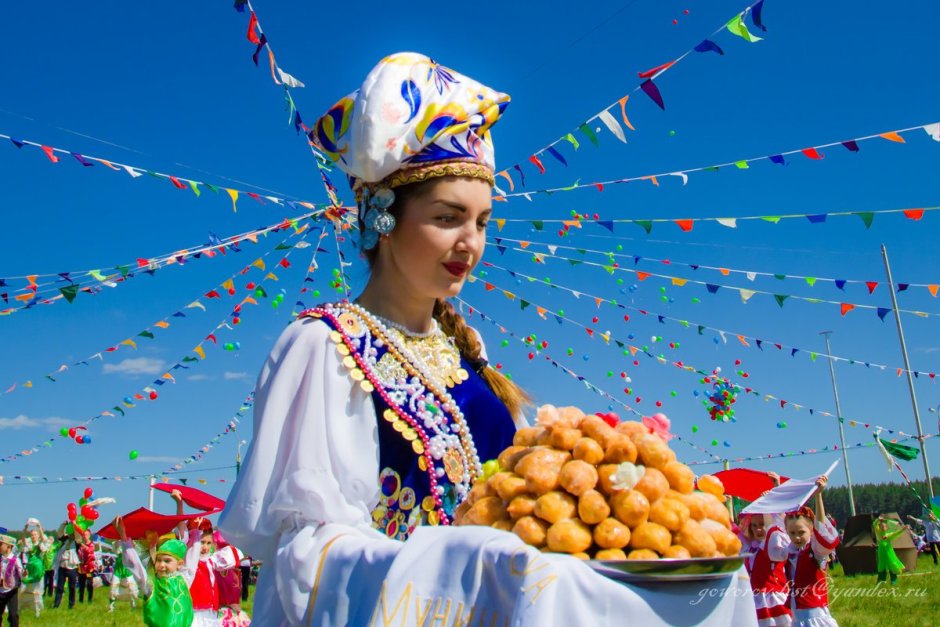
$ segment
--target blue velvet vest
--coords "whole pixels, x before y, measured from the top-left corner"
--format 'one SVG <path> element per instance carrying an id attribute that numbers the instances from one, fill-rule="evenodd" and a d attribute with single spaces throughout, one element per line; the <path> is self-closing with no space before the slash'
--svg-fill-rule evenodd
<path id="1" fill-rule="evenodd" d="M 392 538 L 404 540 L 421 524 L 449 524 L 457 506 L 466 497 L 468 469 L 454 447 L 442 454 L 427 442 L 434 442 L 436 433 L 447 432 L 459 419 L 445 410 L 445 399 L 433 392 L 425 380 L 413 371 L 406 376 L 407 365 L 389 347 L 389 339 L 370 321 L 346 308 L 325 306 L 301 314 L 320 319 L 332 328 L 331 338 L 354 381 L 372 395 L 378 424 L 380 467 L 380 501 L 372 513 L 374 526 Z M 467 425 L 481 463 L 495 458 L 511 443 L 516 428 L 507 409 L 484 381 L 462 357 L 460 364 L 467 377 L 447 389 Z M 436 430 L 428 426 L 436 420 Z"/>

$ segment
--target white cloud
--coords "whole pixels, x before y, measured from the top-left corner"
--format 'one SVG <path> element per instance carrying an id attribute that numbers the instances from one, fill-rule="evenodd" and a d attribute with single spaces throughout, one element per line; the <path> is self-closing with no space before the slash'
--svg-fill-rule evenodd
<path id="1" fill-rule="evenodd" d="M 917 347 L 913 349 L 913 352 L 920 352 L 929 354 L 937 352 L 940 352 L 940 347 Z"/>
<path id="2" fill-rule="evenodd" d="M 136 461 L 141 462 L 149 462 L 172 463 L 176 463 L 181 461 L 181 459 L 177 457 L 167 456 L 147 456 L 141 455 L 136 458 Z"/>
<path id="3" fill-rule="evenodd" d="M 167 362 L 163 360 L 143 357 L 125 359 L 116 364 L 105 363 L 102 371 L 106 374 L 116 373 L 131 374 L 159 374 L 165 370 Z"/>
<path id="4" fill-rule="evenodd" d="M 73 424 L 64 418 L 57 417 L 39 418 L 31 418 L 23 414 L 21 414 L 13 418 L 0 418 L 0 430 L 9 429 L 17 430 L 25 428 L 46 427 L 53 431 L 57 431 L 59 427 Z"/>
<path id="5" fill-rule="evenodd" d="M 241 380 L 245 379 L 249 376 L 247 372 L 230 372 L 226 371 L 224 374 L 224 380 Z"/>
<path id="6" fill-rule="evenodd" d="M 200 381 L 209 380 L 212 378 L 208 375 L 204 374 L 195 374 L 187 377 L 187 380 L 194 381 Z"/>

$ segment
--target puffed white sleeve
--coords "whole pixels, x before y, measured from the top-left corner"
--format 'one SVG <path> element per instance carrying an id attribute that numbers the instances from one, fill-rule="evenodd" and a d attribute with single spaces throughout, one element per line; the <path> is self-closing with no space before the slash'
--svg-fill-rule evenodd
<path id="1" fill-rule="evenodd" d="M 813 533 L 811 539 L 811 548 L 817 561 L 823 564 L 828 560 L 828 556 L 834 552 L 839 543 L 839 534 L 832 522 L 827 519 L 817 519 L 814 523 Z"/>
<path id="2" fill-rule="evenodd" d="M 374 408 L 370 396 L 352 383 L 336 352 L 328 324 L 316 319 L 304 318 L 290 324 L 278 340 L 262 368 L 256 387 L 253 438 L 240 473 L 220 520 L 220 528 L 228 540 L 256 558 L 266 562 L 273 559 L 281 534 L 292 529 L 318 526 L 328 522 L 363 528 L 369 528 L 371 507 L 378 501 L 378 435 Z"/>

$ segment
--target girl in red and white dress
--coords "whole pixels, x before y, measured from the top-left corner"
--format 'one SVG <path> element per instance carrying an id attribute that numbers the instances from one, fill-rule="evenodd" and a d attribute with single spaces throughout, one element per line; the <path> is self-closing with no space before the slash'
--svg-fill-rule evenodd
<path id="1" fill-rule="evenodd" d="M 213 534 L 213 539 L 217 550 L 213 556 L 217 570 L 215 574 L 219 593 L 219 617 L 223 627 L 248 627 L 251 623 L 249 616 L 241 608 L 242 578 L 239 563 L 245 556 L 227 541 L 217 529 Z"/>
<path id="2" fill-rule="evenodd" d="M 817 479 L 818 490 L 816 494 L 816 512 L 805 506 L 795 512 L 787 513 L 785 521 L 788 535 L 792 541 L 787 567 L 791 588 L 791 605 L 794 615 L 794 624 L 803 627 L 839 627 L 830 612 L 828 605 L 828 585 L 826 572 L 829 558 L 839 543 L 839 532 L 826 516 L 821 492 L 827 484 L 827 477 L 823 476 Z"/>
<path id="3" fill-rule="evenodd" d="M 211 524 L 204 520 L 200 528 L 202 533 L 200 557 L 195 576 L 189 589 L 193 600 L 194 618 L 192 627 L 219 627 L 242 624 L 222 620 L 219 609 L 230 603 L 223 604 L 220 597 L 222 589 L 229 590 L 222 585 L 228 581 L 227 577 L 234 569 L 238 569 L 240 558 L 231 546 L 226 544 L 223 548 L 216 547 L 216 539 Z M 223 612 L 228 616 L 232 612 Z"/>
<path id="4" fill-rule="evenodd" d="M 742 516 L 741 523 L 743 539 L 742 544 L 742 554 L 751 554 L 744 562 L 749 575 L 757 613 L 758 623 L 761 627 L 788 627 L 793 623 L 788 601 L 788 586 L 784 569 L 791 540 L 786 533 L 782 514 L 754 514 Z M 780 484 L 778 475 L 772 472 L 768 474 L 776 486 Z"/>

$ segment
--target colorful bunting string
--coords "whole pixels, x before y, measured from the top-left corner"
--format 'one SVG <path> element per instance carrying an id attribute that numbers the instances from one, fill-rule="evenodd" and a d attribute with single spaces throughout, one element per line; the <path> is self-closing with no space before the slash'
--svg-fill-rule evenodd
<path id="1" fill-rule="evenodd" d="M 70 365 L 62 364 L 54 371 L 35 379 L 40 381 L 58 382 L 62 375 L 79 366 L 88 366 L 96 359 L 103 362 L 107 354 L 114 353 L 126 347 L 136 350 L 140 338 L 155 340 L 158 334 L 171 326 L 171 318 L 186 318 L 185 310 L 197 310 L 206 311 L 205 306 L 200 302 L 199 297 L 222 299 L 223 292 L 234 296 L 236 289 L 233 281 L 240 276 L 244 276 L 249 272 L 255 270 L 262 272 L 266 270 L 265 260 L 276 251 L 292 248 L 304 248 L 309 245 L 302 240 L 296 244 L 288 244 L 289 240 L 305 231 L 307 224 L 296 228 L 263 255 L 248 265 L 228 277 L 208 290 L 200 291 L 196 299 L 187 301 L 188 304 L 161 318 L 137 333 Z M 23 379 L 12 384 L 4 391 L 0 392 L 0 396 L 9 394 L 18 389 L 32 389 L 35 385 L 33 379 Z M 245 288 L 248 292 L 260 297 L 257 286 L 250 281 Z"/>
<path id="2" fill-rule="evenodd" d="M 563 260 L 575 265 L 582 264 L 589 267 L 596 267 L 605 269 L 608 273 L 623 272 L 635 275 L 638 281 L 644 281 L 652 276 L 658 279 L 668 280 L 672 286 L 683 287 L 689 284 L 705 286 L 707 294 L 717 294 L 722 288 L 738 292 L 741 298 L 742 304 L 747 304 L 754 295 L 761 295 L 772 296 L 781 309 L 787 299 L 799 300 L 816 304 L 829 304 L 839 306 L 843 317 L 852 309 L 861 309 L 874 310 L 877 316 L 883 321 L 886 315 L 894 310 L 890 308 L 830 300 L 742 288 L 643 271 L 617 266 L 570 258 L 558 255 L 535 253 L 532 258 L 533 262 L 545 264 L 545 259 Z M 922 318 L 939 317 L 940 313 L 927 312 L 903 309 L 897 309 L 899 313 L 911 314 Z M 502 247 L 502 248 L 520 252 L 528 252 L 524 248 Z"/>
<path id="3" fill-rule="evenodd" d="M 712 373 L 687 364 L 682 361 L 671 361 L 661 354 L 657 355 L 651 352 L 648 347 L 639 347 L 617 339 L 608 331 L 601 333 L 575 320 L 553 311 L 531 300 L 526 299 L 491 282 L 485 282 L 485 292 L 499 292 L 511 301 L 518 301 L 523 312 L 533 306 L 537 315 L 546 321 L 548 313 L 560 324 L 567 322 L 583 329 L 592 340 L 599 336 L 609 346 L 612 341 L 621 350 L 633 356 L 639 353 L 664 365 L 669 365 L 698 376 L 711 377 Z M 897 430 L 894 430 L 869 422 L 850 419 L 844 416 L 840 417 L 832 413 L 789 401 L 750 387 L 733 384 L 738 390 L 748 395 L 762 398 L 765 402 L 776 401 L 782 411 L 788 406 L 795 411 L 806 408 L 811 416 L 817 414 L 824 416 L 835 418 L 842 422 L 847 422 L 852 426 L 863 426 L 867 429 L 879 428 L 890 433 L 909 435 Z M 484 282 L 472 277 L 471 283 Z"/>
<path id="4" fill-rule="evenodd" d="M 239 424 L 247 411 L 253 407 L 255 395 L 255 391 L 253 389 L 241 404 L 239 408 L 226 425 L 225 429 L 199 448 L 197 452 L 185 458 L 182 463 L 175 464 L 160 474 L 167 474 L 181 470 L 184 466 L 198 462 L 227 435 L 235 433 Z"/>
<path id="5" fill-rule="evenodd" d="M 809 455 L 824 454 L 838 452 L 840 449 L 838 443 L 818 449 L 817 448 L 789 452 L 771 453 L 760 455 L 744 457 L 729 458 L 721 461 L 707 460 L 688 462 L 687 465 L 691 466 L 715 464 L 727 461 L 735 463 L 740 463 L 780 458 L 793 457 Z M 850 451 L 862 448 L 870 448 L 875 447 L 875 443 L 870 441 L 846 445 L 845 450 Z M 897 440 L 895 441 L 899 442 L 911 440 L 917 440 L 915 436 Z M 928 434 L 923 436 L 924 440 L 937 436 L 934 434 Z"/>
<path id="6" fill-rule="evenodd" d="M 312 209 L 318 207 L 313 203 L 283 196 L 263 195 L 242 189 L 224 187 L 180 176 L 157 172 L 143 167 L 125 164 L 112 160 L 86 155 L 24 139 L 18 139 L 0 132 L 0 139 L 7 139 L 17 148 L 21 149 L 25 146 L 38 148 L 54 163 L 61 161 L 57 155 L 71 156 L 83 166 L 88 167 L 99 164 L 113 171 L 123 172 L 136 179 L 145 174 L 170 183 L 176 188 L 182 190 L 191 190 L 197 197 L 201 196 L 202 189 L 206 189 L 215 193 L 226 192 L 232 203 L 235 212 L 237 199 L 242 196 L 248 196 L 263 206 L 270 202 L 278 206 L 287 206 L 297 209 L 303 208 Z"/>
<path id="7" fill-rule="evenodd" d="M 182 369 L 186 370 L 190 368 L 189 364 L 194 364 L 206 359 L 207 355 L 205 348 L 210 341 L 216 347 L 219 343 L 216 334 L 220 329 L 234 330 L 228 321 L 231 317 L 233 325 L 237 325 L 244 314 L 243 305 L 258 305 L 253 297 L 249 296 L 242 299 L 233 308 L 191 351 L 195 356 L 189 354 L 180 359 L 163 374 L 146 387 L 123 398 L 123 402 L 78 423 L 74 426 L 87 426 L 106 416 L 116 417 L 116 412 L 126 416 L 125 408 L 129 409 L 137 406 L 135 401 L 156 400 L 158 395 L 154 386 L 159 387 L 169 382 L 176 382 L 171 372 Z M 63 436 L 54 436 L 38 444 L 10 455 L 0 458 L 0 462 L 8 463 L 36 453 L 45 448 L 50 448 L 58 438 L 62 440 Z M 263 289 L 263 284 L 269 280 L 278 280 L 277 275 L 271 270 L 258 282 L 258 288 Z M 276 267 L 289 267 L 288 257 L 293 250 L 287 250 Z"/>
<path id="8" fill-rule="evenodd" d="M 605 186 L 647 180 L 659 188 L 659 179 L 666 177 L 679 177 L 685 186 L 688 182 L 688 174 L 705 171 L 715 171 L 733 166 L 740 170 L 749 169 L 750 165 L 762 161 L 769 161 L 775 164 L 786 165 L 786 157 L 801 154 L 811 160 L 822 160 L 824 156 L 821 150 L 835 146 L 842 146 L 853 152 L 857 152 L 859 142 L 877 139 L 882 139 L 896 143 L 907 143 L 900 134 L 923 129 L 934 141 L 940 141 L 940 122 L 910 127 L 852 139 L 822 144 L 809 148 L 797 149 L 753 158 L 736 160 L 723 163 L 680 170 L 582 184 L 579 179 L 569 186 L 509 193 L 497 189 L 498 195 L 493 200 L 505 200 L 516 197 L 524 197 L 531 202 L 533 194 L 549 194 L 587 188 L 595 188 L 602 192 Z M 855 146 L 854 150 L 845 145 Z M 865 215 L 859 214 L 865 221 Z"/>
<path id="9" fill-rule="evenodd" d="M 739 221 L 759 221 L 775 225 L 783 220 L 798 219 L 806 219 L 812 224 L 823 224 L 831 217 L 855 216 L 861 218 L 866 228 L 870 228 L 876 216 L 901 213 L 909 220 L 920 221 L 926 213 L 938 210 L 940 206 L 914 208 L 849 212 L 838 212 L 807 214 L 755 215 L 751 216 L 704 218 L 657 218 L 635 219 L 601 219 L 597 216 L 592 220 L 586 214 L 578 215 L 570 219 L 493 218 L 500 233 L 507 223 L 527 223 L 537 231 L 543 231 L 546 224 L 559 224 L 563 227 L 558 232 L 558 236 L 565 237 L 572 233 L 571 228 L 581 229 L 584 224 L 594 224 L 614 234 L 614 226 L 622 224 L 634 224 L 641 227 L 649 235 L 654 224 L 668 223 L 677 225 L 682 232 L 691 232 L 696 223 L 715 222 L 727 228 L 736 228 Z"/>
<path id="10" fill-rule="evenodd" d="M 0 278 L 0 288 L 7 286 L 8 281 L 26 279 L 27 285 L 13 290 L 13 300 L 24 303 L 18 306 L 0 310 L 0 315 L 7 315 L 39 305 L 48 305 L 65 300 L 71 304 L 80 293 L 99 294 L 105 286 L 114 288 L 141 273 L 153 275 L 160 268 L 172 265 L 184 265 L 188 260 L 215 257 L 218 252 L 224 255 L 227 249 L 240 252 L 238 245 L 246 240 L 257 245 L 259 235 L 263 237 L 287 228 L 297 228 L 297 224 L 316 215 L 322 215 L 323 211 L 309 213 L 293 218 L 288 218 L 274 225 L 222 240 L 210 234 L 210 243 L 149 259 L 139 258 L 132 264 L 119 265 L 105 274 L 101 269 L 85 270 L 42 275 L 30 275 L 23 277 Z M 41 277 L 57 277 L 58 281 L 37 283 L 36 278 Z M 10 297 L 9 292 L 0 292 L 0 298 L 9 304 Z M 39 298 L 43 294 L 49 294 L 56 291 L 60 293 L 46 298 Z M 50 289 L 40 290 L 44 286 Z"/>
<path id="11" fill-rule="evenodd" d="M 817 283 L 831 283 L 843 292 L 846 285 L 864 285 L 868 294 L 873 294 L 876 288 L 880 285 L 880 281 L 870 281 L 854 279 L 842 279 L 747 270 L 690 263 L 668 259 L 661 259 L 617 252 L 596 250 L 580 247 L 546 243 L 533 240 L 524 240 L 502 237 L 489 238 L 487 243 L 493 243 L 500 251 L 504 241 L 518 244 L 528 252 L 531 245 L 547 247 L 549 256 L 554 256 L 558 249 L 577 251 L 580 255 L 593 254 L 606 257 L 612 266 L 616 259 L 631 260 L 636 268 L 641 262 L 689 268 L 695 272 L 702 270 L 717 272 L 724 276 L 735 274 L 743 275 L 752 282 L 759 278 L 772 278 L 779 281 L 798 280 L 811 287 L 815 287 Z M 936 297 L 940 288 L 940 282 L 933 284 L 926 284 L 896 281 L 896 289 L 899 293 L 907 291 L 911 288 L 925 288 L 931 296 Z"/>
<path id="12" fill-rule="evenodd" d="M 5 477 L 0 474 L 0 486 L 29 485 L 36 485 L 81 482 L 104 481 L 150 480 L 156 476 L 152 473 L 147 474 L 103 476 L 78 476 L 66 477 L 60 476 L 56 477 L 27 475 L 11 475 L 7 477 L 18 481 L 5 481 Z M 236 467 L 232 465 L 201 469 L 164 472 L 162 478 L 163 482 L 168 482 L 168 475 L 173 476 L 197 472 L 206 472 L 220 470 L 229 470 Z M 201 478 L 196 481 L 204 485 L 211 481 L 226 483 L 230 481 L 224 479 L 209 479 Z M 186 478 L 179 481 L 185 485 Z"/>
<path id="13" fill-rule="evenodd" d="M 586 378 L 560 363 L 542 350 L 539 354 L 555 368 L 576 379 L 584 385 L 586 389 L 618 405 L 638 417 L 643 417 L 641 413 L 634 408 L 595 385 Z M 524 338 L 507 328 L 491 317 L 457 296 L 456 301 L 467 313 L 468 318 L 475 314 L 479 315 L 481 319 L 497 327 L 501 333 L 506 334 L 525 345 L 528 345 Z M 708 450 L 677 434 L 673 433 L 674 438 L 688 445 L 717 459 L 721 458 Z"/>
<path id="14" fill-rule="evenodd" d="M 518 173 L 522 186 L 525 187 L 525 180 L 521 165 L 531 163 L 537 168 L 540 174 L 545 172 L 544 161 L 547 157 L 545 152 L 567 168 L 568 162 L 558 148 L 565 143 L 570 144 L 576 152 L 580 146 L 576 134 L 598 146 L 597 132 L 590 126 L 599 121 L 622 143 L 627 143 L 625 132 L 612 111 L 616 112 L 619 106 L 619 112 L 624 125 L 631 130 L 636 130 L 626 115 L 626 106 L 630 97 L 641 90 L 662 109 L 666 108 L 660 92 L 654 81 L 694 52 L 704 53 L 713 52 L 723 55 L 723 50 L 711 39 L 726 29 L 733 34 L 752 42 L 759 40 L 746 37 L 747 29 L 742 19 L 750 13 L 755 19 L 754 8 L 763 6 L 763 0 L 749 4 L 728 22 L 715 29 L 707 38 L 675 59 L 648 70 L 638 72 L 638 77 L 644 80 L 618 100 L 610 104 L 568 133 L 535 152 L 524 161 L 515 164 L 497 173 L 497 177 L 501 177 L 507 181 L 511 192 L 515 186 L 511 174 L 513 170 Z M 760 9 L 757 9 L 755 26 L 760 26 Z M 734 30 L 729 26 L 733 23 L 741 25 Z M 497 192 L 502 196 L 506 196 L 498 187 Z"/>

